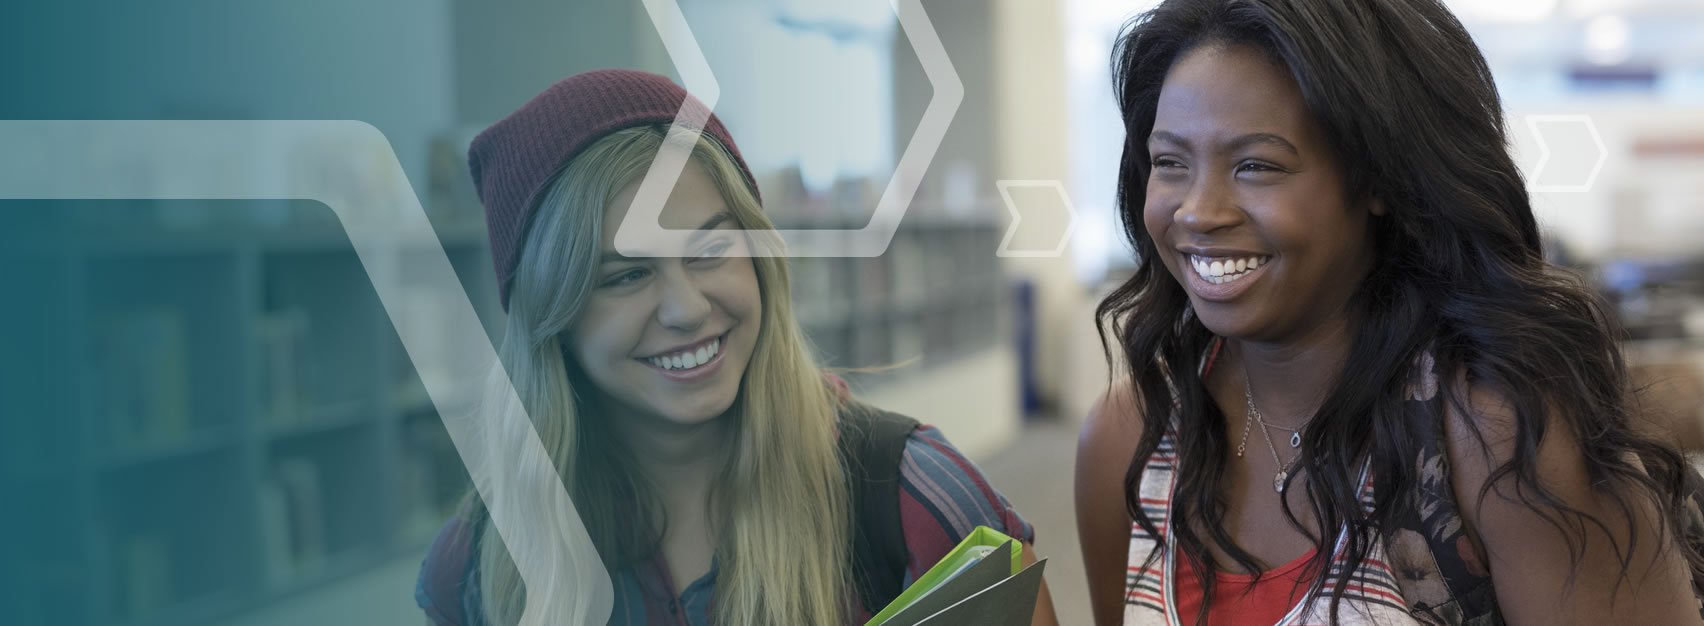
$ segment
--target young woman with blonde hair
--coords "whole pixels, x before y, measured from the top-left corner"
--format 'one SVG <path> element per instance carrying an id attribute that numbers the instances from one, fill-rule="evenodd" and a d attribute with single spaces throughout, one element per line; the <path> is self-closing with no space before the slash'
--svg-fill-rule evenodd
<path id="1" fill-rule="evenodd" d="M 648 258 L 617 254 L 612 240 L 678 109 L 701 105 L 664 77 L 626 70 L 601 70 L 564 79 L 479 136 L 470 151 L 470 165 L 486 211 L 508 323 L 499 356 L 616 586 L 612 624 L 796 625 L 860 623 L 981 524 L 1023 540 L 1026 560 L 1033 560 L 1033 531 L 935 429 L 859 403 L 839 380 L 818 369 L 791 310 L 786 260 L 751 247 L 779 245 L 760 206 L 758 191 L 727 130 L 712 115 L 662 212 L 666 235 L 648 242 Z M 445 526 L 423 566 L 416 598 L 434 624 L 505 624 L 517 622 L 528 592 L 478 496 Z M 1044 587 L 1034 623 L 1055 623 Z"/>

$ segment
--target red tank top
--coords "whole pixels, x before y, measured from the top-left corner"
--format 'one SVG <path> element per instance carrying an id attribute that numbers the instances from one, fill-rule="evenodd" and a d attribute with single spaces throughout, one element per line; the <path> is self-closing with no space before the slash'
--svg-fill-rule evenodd
<path id="1" fill-rule="evenodd" d="M 1303 597 L 1313 576 L 1304 576 L 1304 568 L 1318 549 L 1310 549 L 1300 557 L 1265 573 L 1253 584 L 1255 575 L 1220 571 L 1215 573 L 1215 594 L 1208 611 L 1207 623 L 1197 626 L 1234 626 L 1276 624 Z M 1204 591 L 1197 577 L 1195 559 L 1183 557 L 1180 553 L 1173 579 L 1177 616 L 1185 623 L 1193 623 L 1202 605 Z M 1216 339 L 1200 370 L 1203 377 L 1209 373 L 1220 355 L 1224 343 Z"/>
<path id="2" fill-rule="evenodd" d="M 1318 550 L 1311 549 L 1300 557 L 1265 573 L 1253 584 L 1255 575 L 1220 571 L 1215 573 L 1215 587 L 1206 622 L 1197 626 L 1239 626 L 1276 624 L 1302 598 L 1314 576 L 1308 576 L 1306 567 Z M 1194 559 L 1178 554 L 1177 569 L 1173 579 L 1177 616 L 1186 624 L 1194 623 L 1203 601 L 1203 590 L 1197 576 Z"/>

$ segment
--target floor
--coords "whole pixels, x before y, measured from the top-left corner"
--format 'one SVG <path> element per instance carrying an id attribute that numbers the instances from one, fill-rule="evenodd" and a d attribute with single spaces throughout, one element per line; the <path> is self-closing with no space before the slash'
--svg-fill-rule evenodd
<path id="1" fill-rule="evenodd" d="M 1037 531 L 1037 551 L 1048 561 L 1045 576 L 1062 626 L 1084 626 L 1092 624 L 1082 559 L 1077 540 L 1072 487 L 1078 423 L 1061 420 L 1027 426 L 1013 446 L 979 464 L 993 486 L 1001 492 Z"/>

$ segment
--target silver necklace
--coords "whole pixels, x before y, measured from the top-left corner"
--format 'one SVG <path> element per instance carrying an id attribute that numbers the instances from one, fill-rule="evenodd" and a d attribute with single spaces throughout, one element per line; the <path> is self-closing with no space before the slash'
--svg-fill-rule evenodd
<path id="1" fill-rule="evenodd" d="M 1291 448 L 1299 448 L 1301 444 L 1300 428 L 1291 428 L 1265 422 L 1258 412 L 1256 414 L 1261 420 L 1263 427 L 1268 427 L 1292 433 L 1289 440 L 1289 444 Z"/>
<path id="2" fill-rule="evenodd" d="M 1278 470 L 1274 478 L 1273 487 L 1275 492 L 1282 493 L 1284 484 L 1288 478 L 1291 463 L 1287 463 L 1280 458 L 1275 445 L 1270 435 L 1269 426 L 1255 406 L 1251 388 L 1245 377 L 1245 397 L 1247 404 L 1247 415 L 1245 419 L 1245 427 L 1244 444 L 1246 444 L 1246 438 L 1248 427 L 1248 422 L 1257 421 L 1261 422 L 1263 435 L 1268 446 Z M 1292 437 L 1292 446 L 1296 447 L 1300 445 L 1299 430 Z M 1239 446 L 1239 457 L 1243 447 Z"/>
<path id="3" fill-rule="evenodd" d="M 1252 399 L 1250 395 L 1249 406 L 1250 412 L 1245 414 L 1245 426 L 1241 436 L 1241 440 L 1236 451 L 1236 455 L 1239 459 L 1243 457 L 1246 449 L 1246 445 L 1250 431 L 1250 427 L 1254 421 L 1251 417 L 1253 410 Z"/>

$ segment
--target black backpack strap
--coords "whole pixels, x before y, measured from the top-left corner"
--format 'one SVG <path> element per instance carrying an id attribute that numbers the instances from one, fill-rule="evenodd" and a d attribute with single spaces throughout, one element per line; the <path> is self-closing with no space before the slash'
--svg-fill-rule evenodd
<path id="1" fill-rule="evenodd" d="M 900 465 L 907 440 L 920 423 L 908 417 L 850 401 L 840 409 L 839 447 L 848 476 L 854 537 L 853 556 L 854 579 L 860 599 L 871 613 L 878 612 L 901 593 L 909 557 L 899 507 Z"/>

